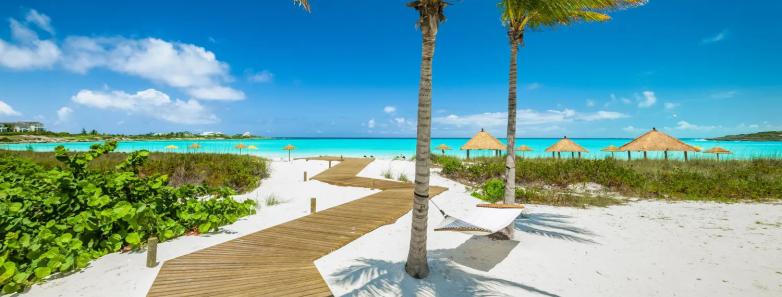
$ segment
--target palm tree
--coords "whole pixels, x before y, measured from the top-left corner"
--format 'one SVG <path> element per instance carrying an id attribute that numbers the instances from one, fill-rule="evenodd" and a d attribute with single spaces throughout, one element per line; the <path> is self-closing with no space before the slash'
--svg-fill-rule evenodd
<path id="1" fill-rule="evenodd" d="M 435 41 L 439 23 L 445 20 L 444 10 L 447 4 L 444 0 L 416 0 L 406 4 L 415 9 L 419 14 L 417 25 L 422 33 L 422 55 L 420 69 L 418 103 L 417 136 L 415 182 L 413 201 L 411 236 L 408 258 L 405 267 L 406 272 L 412 277 L 421 279 L 427 277 L 429 273 L 429 269 L 427 261 L 427 230 L 430 166 L 431 119 L 432 64 L 435 46 Z"/>
<path id="2" fill-rule="evenodd" d="M 608 10 L 644 4 L 646 0 L 501 0 L 500 5 L 502 12 L 501 19 L 507 31 L 510 48 L 508 108 L 507 139 L 507 147 L 504 203 L 515 203 L 515 149 L 517 97 L 517 69 L 518 47 L 524 43 L 524 33 L 527 28 L 535 29 L 560 25 L 567 25 L 579 21 L 606 21 L 611 18 L 603 12 Z M 508 227 L 497 234 L 496 238 L 511 238 L 513 234 L 513 227 Z"/>

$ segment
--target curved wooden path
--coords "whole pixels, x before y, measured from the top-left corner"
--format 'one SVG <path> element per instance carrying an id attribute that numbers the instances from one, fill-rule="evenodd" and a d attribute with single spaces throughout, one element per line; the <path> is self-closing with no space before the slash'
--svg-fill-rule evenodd
<path id="1" fill-rule="evenodd" d="M 412 208 L 413 184 L 360 177 L 355 176 L 373 159 L 346 158 L 337 165 L 312 178 L 332 185 L 374 188 L 383 191 L 365 197 L 247 235 L 233 240 L 166 261 L 163 265 L 147 296 L 333 296 L 313 262 L 317 259 L 384 225 L 393 223 Z M 448 189 L 440 187 L 430 187 L 431 198 Z"/>

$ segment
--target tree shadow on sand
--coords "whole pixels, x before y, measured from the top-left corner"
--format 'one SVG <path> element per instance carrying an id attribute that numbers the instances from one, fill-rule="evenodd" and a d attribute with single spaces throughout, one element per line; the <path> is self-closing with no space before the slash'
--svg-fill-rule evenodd
<path id="1" fill-rule="evenodd" d="M 583 243 L 591 243 L 596 244 L 597 242 L 588 237 L 596 237 L 596 234 L 588 230 L 571 225 L 567 220 L 570 216 L 557 214 L 537 213 L 531 213 L 527 214 L 522 214 L 514 223 L 515 229 L 523 232 L 551 238 L 559 239 Z"/>
<path id="2" fill-rule="evenodd" d="M 357 264 L 344 268 L 331 275 L 332 281 L 341 286 L 360 286 L 341 296 L 504 296 L 518 296 L 518 294 L 503 293 L 524 291 L 530 295 L 554 297 L 558 295 L 524 284 L 491 277 L 469 271 L 465 266 L 487 271 L 503 260 L 518 242 L 512 241 L 494 241 L 484 238 L 473 237 L 455 249 L 444 249 L 429 251 L 430 276 L 423 280 L 414 279 L 404 272 L 404 262 L 394 262 L 376 259 L 370 259 L 362 258 L 357 260 Z M 469 257 L 468 252 L 481 257 Z"/>

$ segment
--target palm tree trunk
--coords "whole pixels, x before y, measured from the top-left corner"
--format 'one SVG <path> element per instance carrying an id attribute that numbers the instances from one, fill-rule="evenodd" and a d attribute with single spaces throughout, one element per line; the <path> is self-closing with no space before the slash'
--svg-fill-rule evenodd
<path id="1" fill-rule="evenodd" d="M 515 147 L 516 123 L 517 97 L 517 65 L 519 41 L 515 38 L 516 33 L 509 29 L 508 34 L 510 42 L 509 90 L 508 97 L 507 146 L 504 203 L 509 204 L 515 203 L 515 190 L 516 186 L 515 179 L 516 172 L 515 163 L 515 155 L 514 151 Z M 494 238 L 505 239 L 509 239 L 513 237 L 514 229 L 512 224 L 498 232 L 503 236 L 493 236 Z"/>
<path id="2" fill-rule="evenodd" d="M 411 237 L 408 257 L 405 267 L 406 272 L 412 277 L 421 279 L 427 277 L 429 273 L 427 258 L 427 227 L 430 170 L 431 118 L 432 61 L 433 61 L 436 34 L 434 30 L 422 28 L 423 36 L 421 70 L 419 84 L 416 157 L 415 180 L 413 203 Z"/>

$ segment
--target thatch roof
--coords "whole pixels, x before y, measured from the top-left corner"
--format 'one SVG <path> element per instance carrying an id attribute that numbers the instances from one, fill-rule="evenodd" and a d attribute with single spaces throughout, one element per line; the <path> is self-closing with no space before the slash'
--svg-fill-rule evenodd
<path id="1" fill-rule="evenodd" d="M 174 145 L 169 145 L 164 148 L 172 150 L 174 149 L 178 149 L 178 147 Z"/>
<path id="2" fill-rule="evenodd" d="M 239 150 L 247 148 L 247 146 L 245 144 L 241 143 L 238 144 L 234 146 L 234 148 L 239 149 Z"/>
<path id="3" fill-rule="evenodd" d="M 188 146 L 190 147 L 188 148 L 193 149 L 197 149 L 201 148 L 201 145 L 197 143 L 194 143 Z"/>
<path id="4" fill-rule="evenodd" d="M 520 151 L 525 152 L 532 151 L 534 150 L 526 145 L 523 145 L 519 146 L 516 150 L 516 151 Z"/>
<path id="5" fill-rule="evenodd" d="M 464 145 L 461 148 L 461 150 L 504 150 L 506 147 L 498 140 L 493 136 L 481 129 L 477 134 Z"/>
<path id="6" fill-rule="evenodd" d="M 619 150 L 619 148 L 613 145 L 609 145 L 609 146 L 601 150 L 601 151 L 606 152 L 618 152 Z"/>
<path id="7" fill-rule="evenodd" d="M 438 150 L 451 150 L 452 148 L 447 145 L 443 144 L 441 144 L 435 148 Z"/>
<path id="8" fill-rule="evenodd" d="M 717 154 L 732 154 L 732 152 L 728 150 L 717 146 L 718 147 L 714 147 L 705 151 L 704 152 L 704 153 Z"/>
<path id="9" fill-rule="evenodd" d="M 283 150 L 287 150 L 289 151 L 297 149 L 293 146 L 294 145 L 289 144 L 287 145 L 284 147 L 283 146 Z"/>
<path id="10" fill-rule="evenodd" d="M 253 145 L 249 145 L 248 147 L 247 145 L 247 149 L 252 150 L 256 150 L 258 149 L 257 146 Z"/>
<path id="11" fill-rule="evenodd" d="M 626 144 L 620 147 L 620 151 L 687 151 L 698 152 L 700 149 L 687 144 L 674 137 L 659 131 L 654 128 L 651 131 L 647 132 Z"/>
<path id="12" fill-rule="evenodd" d="M 565 137 L 546 149 L 545 152 L 582 152 L 586 153 L 589 151 L 577 144 L 565 136 Z"/>

